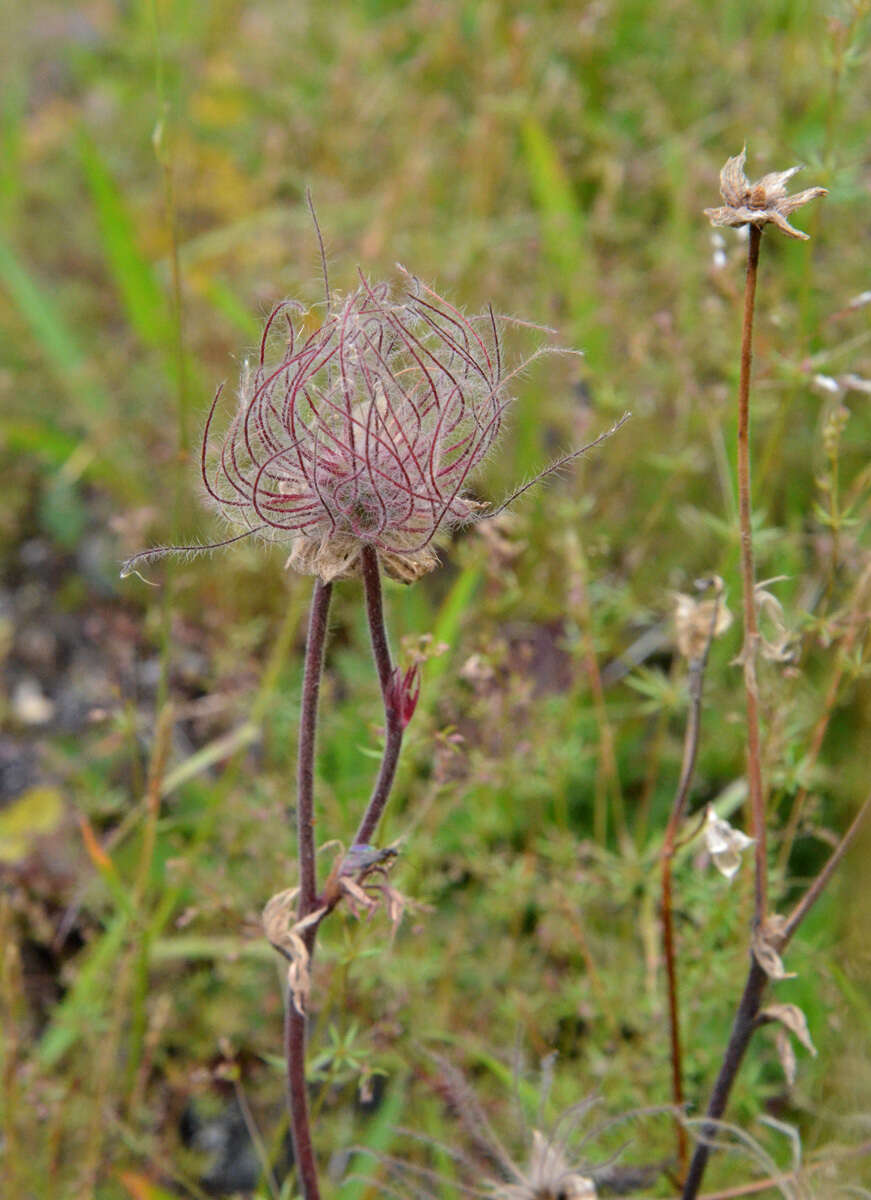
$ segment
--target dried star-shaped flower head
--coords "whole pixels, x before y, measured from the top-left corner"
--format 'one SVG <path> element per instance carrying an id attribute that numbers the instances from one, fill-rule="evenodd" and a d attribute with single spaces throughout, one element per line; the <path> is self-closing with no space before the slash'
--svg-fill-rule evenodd
<path id="1" fill-rule="evenodd" d="M 814 199 L 827 194 L 827 188 L 813 187 L 792 195 L 787 195 L 785 183 L 802 167 L 795 166 L 785 171 L 766 174 L 755 183 L 748 180 L 744 170 L 746 147 L 739 155 L 729 158 L 720 174 L 720 189 L 725 206 L 703 210 L 713 225 L 738 227 L 748 224 L 761 228 L 770 222 L 791 238 L 807 240 L 808 235 L 789 224 L 789 218 L 794 211 Z"/>
<path id="2" fill-rule="evenodd" d="M 136 555 L 125 564 L 122 576 L 160 554 L 214 549 L 253 534 L 288 545 L 290 567 L 325 581 L 360 575 L 363 546 L 376 548 L 385 573 L 408 584 L 437 566 L 436 535 L 498 513 L 523 492 L 608 436 L 567 454 L 492 509 L 467 495 L 468 481 L 496 441 L 512 399 L 509 384 L 534 359 L 555 348 L 541 347 L 510 371 L 503 363 L 502 330 L 507 320 L 488 311 L 470 318 L 414 278 L 406 294 L 396 297 L 387 283 L 371 283 L 361 272 L 357 288 L 344 298 L 330 299 L 323 319 L 288 301 L 277 306 L 266 323 L 255 368 L 243 370 L 236 408 L 223 434 L 215 436 L 221 391 L 216 394 L 206 423 L 201 454 L 202 480 L 209 498 L 232 527 L 230 536 L 213 546 L 159 548 Z"/>

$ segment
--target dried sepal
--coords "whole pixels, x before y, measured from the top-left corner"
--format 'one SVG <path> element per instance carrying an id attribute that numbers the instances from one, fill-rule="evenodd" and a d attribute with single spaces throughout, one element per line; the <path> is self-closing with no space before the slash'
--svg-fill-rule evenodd
<path id="1" fill-rule="evenodd" d="M 787 1030 L 815 1057 L 817 1052 L 812 1040 L 805 1015 L 797 1005 L 788 1003 L 777 1003 L 768 1005 L 760 1012 L 759 1019 L 760 1023 L 776 1021 Z"/>
<path id="2" fill-rule="evenodd" d="M 782 1027 L 777 1030 L 775 1037 L 775 1048 L 788 1085 L 791 1089 L 794 1085 L 797 1073 L 797 1060 L 792 1040 L 786 1030 Z"/>
<path id="3" fill-rule="evenodd" d="M 770 223 L 792 238 L 807 240 L 809 235 L 793 227 L 788 220 L 792 213 L 812 200 L 827 194 L 827 188 L 813 187 L 791 195 L 787 195 L 786 184 L 802 166 L 795 166 L 783 171 L 769 173 L 752 183 L 745 174 L 746 146 L 739 155 L 729 158 L 720 173 L 720 189 L 724 206 L 704 210 L 713 225 L 738 227 L 748 224 L 761 228 Z"/>
<path id="4" fill-rule="evenodd" d="M 796 977 L 795 973 L 787 972 L 780 956 L 783 940 L 784 918 L 774 913 L 754 931 L 751 941 L 751 950 L 757 962 L 771 980 L 776 981 Z"/>
<path id="5" fill-rule="evenodd" d="M 763 657 L 773 662 L 788 663 L 796 658 L 796 638 L 793 632 L 786 626 L 782 604 L 772 592 L 768 590 L 766 584 L 778 581 L 771 580 L 757 584 L 754 590 L 758 610 L 760 618 L 765 617 L 773 629 L 773 635 L 769 637 L 760 632 L 759 647 Z"/>
<path id="6" fill-rule="evenodd" d="M 349 536 L 337 535 L 326 535 L 318 540 L 301 537 L 292 540 L 290 553 L 284 567 L 298 573 L 317 576 L 325 583 L 341 579 L 360 578 L 362 574 L 361 563 L 362 541 Z M 382 569 L 388 577 L 404 584 L 411 584 L 436 568 L 440 561 L 433 547 L 425 547 L 412 552 L 380 551 L 379 558 Z"/>
<path id="7" fill-rule="evenodd" d="M 265 935 L 274 948 L 288 960 L 287 978 L 290 995 L 294 1006 L 301 1016 L 305 1014 L 311 985 L 310 966 L 310 955 L 302 936 L 306 930 L 317 924 L 327 912 L 326 907 L 320 907 L 302 919 L 294 921 L 299 891 L 298 887 L 277 893 L 267 902 L 262 915 L 262 923 Z"/>
<path id="8" fill-rule="evenodd" d="M 703 657 L 710 641 L 728 630 L 732 623 L 733 617 L 722 596 L 722 581 L 717 576 L 713 582 L 717 592 L 715 596 L 700 600 L 686 593 L 676 593 L 674 597 L 674 618 L 677 644 L 680 654 L 692 663 Z"/>
<path id="9" fill-rule="evenodd" d="M 713 806 L 708 805 L 704 829 L 705 844 L 717 869 L 728 879 L 733 878 L 740 866 L 742 852 L 752 845 L 755 839 L 749 837 L 729 824 L 725 819 L 718 816 Z"/>

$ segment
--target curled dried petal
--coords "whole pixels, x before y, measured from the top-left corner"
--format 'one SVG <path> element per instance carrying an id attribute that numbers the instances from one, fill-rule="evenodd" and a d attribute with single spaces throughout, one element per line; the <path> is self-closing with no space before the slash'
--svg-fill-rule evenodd
<path id="1" fill-rule="evenodd" d="M 746 147 L 739 154 L 727 160 L 720 174 L 720 189 L 724 206 L 704 210 L 713 225 L 739 227 L 750 223 L 760 228 L 767 224 L 773 224 L 791 238 L 807 240 L 808 235 L 792 226 L 788 219 L 792 213 L 810 201 L 827 194 L 827 188 L 813 187 L 792 195 L 786 193 L 786 183 L 801 167 L 795 166 L 783 171 L 768 173 L 754 183 L 745 175 Z"/>

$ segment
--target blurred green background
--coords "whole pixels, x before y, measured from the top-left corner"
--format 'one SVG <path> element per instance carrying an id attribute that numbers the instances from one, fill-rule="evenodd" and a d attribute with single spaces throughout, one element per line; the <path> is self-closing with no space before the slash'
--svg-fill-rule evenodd
<path id="1" fill-rule="evenodd" d="M 509 434 L 476 489 L 495 500 L 563 448 L 588 440 L 629 408 L 633 418 L 603 449 L 519 503 L 513 514 L 445 545 L 441 570 L 409 589 L 387 586 L 391 637 L 404 662 L 427 635 L 423 690 L 381 840 L 405 839 L 393 882 L 418 903 L 392 941 L 386 921 L 334 916 L 319 945 L 311 1051 L 317 1138 L 332 1195 L 351 1200 L 385 1193 L 349 1175 L 386 1169 L 349 1155 L 355 1144 L 428 1163 L 447 1177 L 431 1194 L 457 1195 L 465 1174 L 449 1154 L 470 1140 L 427 1049 L 462 1067 L 494 1124 L 522 1161 L 530 1130 L 593 1092 L 603 1097 L 597 1120 L 669 1101 L 669 1065 L 658 915 L 658 853 L 678 774 L 688 696 L 671 624 L 674 595 L 716 570 L 740 611 L 733 441 L 744 240 L 707 224 L 721 165 L 746 142 L 751 176 L 805 162 L 797 186 L 825 185 L 831 194 L 796 216 L 810 243 L 763 238 L 753 403 L 754 497 L 759 579 L 773 579 L 794 653 L 761 672 L 775 900 L 786 906 L 823 860 L 867 791 L 871 709 L 867 660 L 871 330 L 869 326 L 869 3 L 595 0 L 584 5 L 414 1 L 6 2 L 3 13 L 0 175 L 0 654 L 0 830 L 4 1168 L 14 1197 L 293 1196 L 284 1168 L 279 977 L 258 925 L 265 899 L 292 882 L 295 730 L 309 580 L 285 576 L 281 552 L 246 543 L 214 558 L 162 563 L 122 582 L 119 562 L 149 544 L 220 536 L 220 522 L 199 502 L 198 457 L 202 422 L 217 383 L 234 381 L 272 303 L 288 295 L 315 304 L 322 293 L 318 250 L 303 194 L 311 186 L 337 291 L 354 286 L 356 268 L 393 279 L 397 260 L 473 312 L 485 307 L 551 326 L 586 358 L 544 360 L 519 381 Z M 769 1033 L 758 1035 L 729 1110 L 784 1166 L 792 1163 L 789 1139 L 759 1122 L 767 1113 L 800 1129 L 812 1195 L 831 1195 L 827 1163 L 869 1137 L 871 1022 L 866 837 L 796 942 L 776 998 L 803 1006 L 820 1056 L 798 1050 L 798 1079 L 788 1087 Z M 722 880 L 694 842 L 675 876 L 688 1100 L 705 1104 L 744 975 L 750 906 L 749 879 Z M 339 586 L 322 699 L 318 840 L 349 839 L 378 762 L 380 706 L 356 583 Z M 712 650 L 693 809 L 718 798 L 742 821 L 743 713 L 739 620 Z M 635 1121 L 626 1161 L 660 1163 L 673 1153 L 668 1118 Z M 734 1187 L 766 1170 L 748 1154 L 713 1162 L 707 1184 Z M 549 1104 L 536 1112 L 537 1064 L 556 1049 Z M 577 1151 L 598 1162 L 629 1136 L 624 1125 Z M 861 1159 L 845 1160 L 838 1178 L 871 1181 Z M 644 1194 L 674 1195 L 666 1175 Z M 403 1140 L 402 1125 L 436 1144 Z"/>

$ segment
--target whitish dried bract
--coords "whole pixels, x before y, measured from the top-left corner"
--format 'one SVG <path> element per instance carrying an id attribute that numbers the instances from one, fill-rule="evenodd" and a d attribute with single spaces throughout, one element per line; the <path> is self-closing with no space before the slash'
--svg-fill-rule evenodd
<path id="1" fill-rule="evenodd" d="M 749 181 L 744 170 L 746 147 L 739 155 L 729 158 L 720 174 L 720 188 L 724 206 L 704 210 L 713 225 L 738 227 L 748 224 L 761 228 L 770 223 L 792 238 L 807 240 L 809 235 L 791 226 L 789 218 L 793 212 L 815 198 L 827 195 L 827 188 L 813 187 L 792 195 L 787 194 L 785 184 L 802 166 L 795 166 L 784 171 L 766 174 L 756 182 Z"/>
<path id="2" fill-rule="evenodd" d="M 706 845 L 716 867 L 726 878 L 731 879 L 740 868 L 742 852 L 753 844 L 754 840 L 733 827 L 725 820 L 717 815 L 713 807 L 709 805 L 707 811 L 704 832 Z"/>

